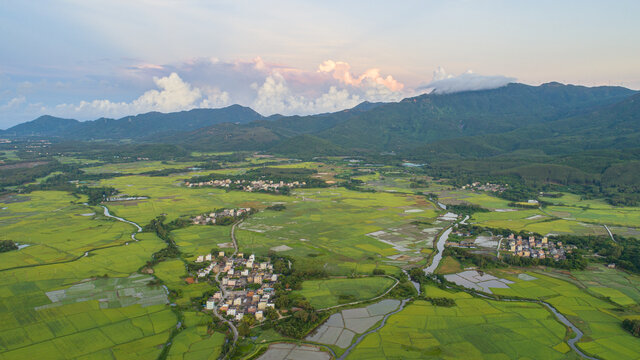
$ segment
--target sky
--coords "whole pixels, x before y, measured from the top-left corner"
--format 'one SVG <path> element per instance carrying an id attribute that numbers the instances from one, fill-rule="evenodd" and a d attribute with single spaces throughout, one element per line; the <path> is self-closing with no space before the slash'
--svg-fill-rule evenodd
<path id="1" fill-rule="evenodd" d="M 97 0 L 18 1 L 0 0 L 0 128 L 7 128 L 45 114 L 84 120 L 106 117 L 115 118 L 151 111 L 170 112 L 202 107 L 216 108 L 239 103 L 266 115 L 323 113 L 352 107 L 363 101 L 394 101 L 432 91 L 442 93 L 493 88 L 516 82 L 534 85 L 552 81 L 589 86 L 614 85 L 640 90 L 640 1 L 545 1 L 492 1 L 488 0 L 444 1 L 299 1 Z"/>

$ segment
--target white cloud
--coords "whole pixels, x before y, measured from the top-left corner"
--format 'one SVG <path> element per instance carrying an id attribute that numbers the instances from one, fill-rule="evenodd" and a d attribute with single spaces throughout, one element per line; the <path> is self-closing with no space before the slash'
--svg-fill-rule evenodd
<path id="1" fill-rule="evenodd" d="M 55 114 L 70 116 L 78 116 L 86 118 L 107 116 L 117 117 L 154 111 L 165 112 L 172 112 L 202 107 L 216 107 L 225 106 L 230 103 L 229 93 L 213 88 L 197 88 L 182 80 L 178 74 L 172 72 L 168 77 L 154 77 L 154 82 L 158 89 L 148 90 L 136 99 L 130 102 L 115 102 L 108 100 L 81 101 L 77 104 L 59 104 L 51 111 Z"/>
<path id="2" fill-rule="evenodd" d="M 0 106 L 0 110 L 5 110 L 18 107 L 22 105 L 26 102 L 26 97 L 24 96 L 19 96 L 11 99 L 4 105 Z"/>
<path id="3" fill-rule="evenodd" d="M 293 94 L 289 88 L 285 79 L 280 73 L 276 72 L 266 77 L 263 85 L 253 84 L 252 88 L 257 91 L 257 96 L 252 105 L 253 109 L 264 114 L 273 114 L 278 113 L 287 115 L 292 114 L 309 114 L 316 113 L 331 112 L 353 107 L 363 101 L 358 95 L 352 95 L 345 89 L 339 89 L 335 86 L 331 86 L 328 91 L 313 99 L 308 99 L 303 96 Z"/>
<path id="4" fill-rule="evenodd" d="M 453 93 L 457 92 L 483 90 L 499 88 L 516 81 L 516 78 L 507 77 L 500 75 L 488 76 L 476 74 L 469 70 L 463 74 L 457 75 L 448 74 L 442 67 L 438 67 L 434 72 L 432 81 L 428 84 L 417 88 L 416 90 L 425 91 L 432 91 L 439 94 Z"/>
<path id="5" fill-rule="evenodd" d="M 338 80 L 345 84 L 358 87 L 362 86 L 369 87 L 379 85 L 385 86 L 392 91 L 401 91 L 405 85 L 396 80 L 390 75 L 385 76 L 380 75 L 380 69 L 374 68 L 369 69 L 359 76 L 354 76 L 351 72 L 351 66 L 348 62 L 327 60 L 318 66 L 318 72 L 332 74 L 333 78 Z"/>

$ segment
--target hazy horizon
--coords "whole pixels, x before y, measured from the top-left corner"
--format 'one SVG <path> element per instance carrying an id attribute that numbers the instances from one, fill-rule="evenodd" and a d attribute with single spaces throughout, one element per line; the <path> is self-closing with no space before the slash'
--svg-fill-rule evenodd
<path id="1" fill-rule="evenodd" d="M 202 107 L 213 108 L 239 104 L 265 114 L 313 114 L 350 108 L 364 101 L 395 101 L 435 89 L 442 92 L 491 88 L 514 82 L 536 85 L 552 81 L 587 86 L 611 85 L 640 90 L 640 46 L 632 46 L 640 29 L 632 14 L 640 13 L 640 4 L 629 1 L 607 3 L 598 1 L 540 2 L 528 4 L 494 1 L 480 3 L 464 1 L 435 1 L 394 4 L 379 2 L 349 2 L 295 3 L 284 1 L 268 4 L 243 2 L 157 1 L 90 3 L 78 1 L 47 2 L 36 1 L 25 3 L 3 2 L 0 14 L 0 47 L 6 51 L 0 60 L 0 128 L 7 128 L 45 114 L 82 120 L 110 117 L 114 118 L 152 111 L 170 112 Z"/>

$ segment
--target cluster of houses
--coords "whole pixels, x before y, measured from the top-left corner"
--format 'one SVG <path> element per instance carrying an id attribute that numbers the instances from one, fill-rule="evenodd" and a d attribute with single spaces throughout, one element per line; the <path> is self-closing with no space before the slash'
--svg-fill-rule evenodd
<path id="1" fill-rule="evenodd" d="M 522 236 L 515 236 L 514 234 L 510 234 L 508 238 L 507 249 L 514 255 L 522 257 L 538 258 L 539 259 L 552 258 L 556 260 L 566 259 L 565 252 L 575 248 L 573 245 L 568 245 L 564 246 L 562 242 L 557 242 L 549 241 L 546 236 L 539 239 L 537 239 L 533 236 L 529 236 L 529 238 L 524 240 Z"/>
<path id="2" fill-rule="evenodd" d="M 463 185 L 460 189 L 467 190 L 481 191 L 496 192 L 502 192 L 508 189 L 508 184 L 495 184 L 487 182 L 488 183 L 472 182 L 474 183 Z"/>
<path id="3" fill-rule="evenodd" d="M 220 252 L 217 258 L 210 254 L 198 256 L 196 263 L 210 261 L 209 265 L 198 272 L 198 278 L 207 277 L 211 272 L 219 274 L 221 289 L 206 301 L 206 310 L 212 310 L 216 309 L 235 321 L 241 321 L 246 314 L 253 314 L 256 320 L 261 321 L 265 318 L 265 313 L 268 308 L 276 308 L 272 298 L 275 293 L 273 285 L 278 279 L 278 275 L 273 273 L 273 266 L 270 261 L 258 262 L 252 253 L 246 260 L 243 253 L 239 253 L 236 257 L 225 257 L 224 252 Z"/>
<path id="4" fill-rule="evenodd" d="M 235 180 L 227 179 L 225 180 L 209 180 L 211 181 L 192 183 L 186 180 L 185 185 L 188 187 L 193 187 L 210 186 L 222 188 L 240 189 L 244 191 L 251 192 L 258 191 L 277 192 L 282 188 L 293 188 L 306 186 L 306 182 L 302 181 L 285 182 L 283 181 L 276 182 L 268 180 Z"/>
<path id="5" fill-rule="evenodd" d="M 248 208 L 241 208 L 237 209 L 225 209 L 214 212 L 209 213 L 196 216 L 193 218 L 191 220 L 193 224 L 203 225 L 212 224 L 216 224 L 217 219 L 226 218 L 231 218 L 235 219 L 244 215 L 248 215 L 252 213 L 254 209 Z"/>
<path id="6" fill-rule="evenodd" d="M 132 196 L 125 194 L 119 194 L 114 196 L 108 197 L 104 200 L 108 202 L 124 201 L 143 200 L 148 199 L 148 197 L 144 196 Z"/>

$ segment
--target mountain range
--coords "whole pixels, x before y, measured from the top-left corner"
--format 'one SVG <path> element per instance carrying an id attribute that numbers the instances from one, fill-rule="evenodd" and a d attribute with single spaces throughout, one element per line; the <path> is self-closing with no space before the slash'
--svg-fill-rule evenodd
<path id="1" fill-rule="evenodd" d="M 393 103 L 363 103 L 351 109 L 330 113 L 305 116 L 263 116 L 249 108 L 237 105 L 219 109 L 200 109 L 171 113 L 154 112 L 115 119 L 103 118 L 85 122 L 46 116 L 21 124 L 0 132 L 1 137 L 33 137 L 66 140 L 118 140 L 130 139 L 143 142 L 176 144 L 189 149 L 219 151 L 242 150 L 263 151 L 303 157 L 357 153 L 367 154 L 390 152 L 427 160 L 437 157 L 453 158 L 486 157 L 532 149 L 541 150 L 549 156 L 598 149 L 620 149 L 637 147 L 640 142 L 640 95 L 634 91 L 620 87 L 588 87 L 549 83 L 537 86 L 513 83 L 496 89 L 445 94 L 426 94 Z"/>

